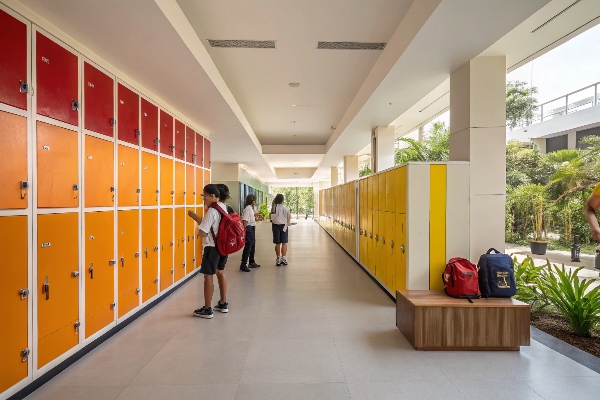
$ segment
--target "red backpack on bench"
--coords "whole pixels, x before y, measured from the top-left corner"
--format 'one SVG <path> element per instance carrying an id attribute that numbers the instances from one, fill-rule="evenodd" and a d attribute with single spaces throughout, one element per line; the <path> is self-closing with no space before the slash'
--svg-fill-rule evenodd
<path id="1" fill-rule="evenodd" d="M 444 286 L 444 290 L 447 295 L 458 298 L 467 298 L 470 303 L 472 298 L 479 298 L 481 295 L 479 287 L 477 267 L 472 263 L 470 261 L 463 258 L 454 258 L 450 259 L 442 276 Z"/>

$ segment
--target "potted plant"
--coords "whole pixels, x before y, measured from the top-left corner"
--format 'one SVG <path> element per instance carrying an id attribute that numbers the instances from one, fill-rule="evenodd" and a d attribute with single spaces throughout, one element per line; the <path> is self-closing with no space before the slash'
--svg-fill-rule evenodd
<path id="1" fill-rule="evenodd" d="M 533 211 L 532 220 L 533 236 L 529 243 L 530 243 L 530 249 L 532 254 L 541 255 L 545 255 L 548 243 L 545 233 L 544 226 L 544 200 L 543 191 L 539 191 L 533 199 Z"/>

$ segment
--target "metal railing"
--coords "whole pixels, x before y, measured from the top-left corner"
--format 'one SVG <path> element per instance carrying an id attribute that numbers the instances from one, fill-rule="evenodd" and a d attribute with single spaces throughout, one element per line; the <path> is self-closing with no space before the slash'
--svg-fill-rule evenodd
<path id="1" fill-rule="evenodd" d="M 535 113 L 531 124 L 533 124 L 549 120 L 557 117 L 575 112 L 598 105 L 600 102 L 600 95 L 598 92 L 599 81 L 597 83 L 590 85 L 578 90 L 552 100 L 546 102 L 540 105 L 538 109 Z"/>

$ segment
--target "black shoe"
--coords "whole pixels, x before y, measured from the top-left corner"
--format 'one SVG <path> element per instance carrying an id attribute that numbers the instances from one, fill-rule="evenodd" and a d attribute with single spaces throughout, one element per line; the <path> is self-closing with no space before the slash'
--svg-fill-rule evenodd
<path id="1" fill-rule="evenodd" d="M 222 303 L 219 301 L 218 303 L 214 308 L 215 311 L 219 311 L 223 313 L 228 313 L 228 302 Z"/>
<path id="2" fill-rule="evenodd" d="M 213 317 L 213 312 L 211 307 L 205 308 L 207 307 L 203 307 L 200 309 L 198 309 L 193 312 L 193 315 L 199 317 L 208 319 L 212 319 Z"/>
<path id="3" fill-rule="evenodd" d="M 249 268 L 259 268 L 260 266 L 260 265 L 254 262 L 253 262 L 249 264 Z"/>
<path id="4" fill-rule="evenodd" d="M 243 265 L 240 266 L 240 271 L 246 272 L 250 272 L 251 271 L 247 266 Z"/>

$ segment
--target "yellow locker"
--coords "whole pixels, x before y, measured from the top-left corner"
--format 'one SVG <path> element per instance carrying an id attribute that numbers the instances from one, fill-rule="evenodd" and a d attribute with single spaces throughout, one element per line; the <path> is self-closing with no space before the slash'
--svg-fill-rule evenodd
<path id="1" fill-rule="evenodd" d="M 367 218 L 367 229 L 365 238 L 366 246 L 366 265 L 369 270 L 373 269 L 373 210 L 366 210 Z"/>
<path id="2" fill-rule="evenodd" d="M 371 208 L 375 211 L 379 211 L 380 210 L 379 201 L 379 195 L 380 197 L 379 188 L 379 179 L 378 175 L 374 175 L 372 181 L 372 191 L 371 195 L 373 203 L 373 208 Z"/>
<path id="3" fill-rule="evenodd" d="M 144 303 L 158 293 L 158 252 L 159 248 L 158 231 L 158 210 L 154 209 L 146 209 L 142 211 L 142 264 L 142 302 Z"/>
<path id="4" fill-rule="evenodd" d="M 366 208 L 369 210 L 373 210 L 373 176 L 369 176 L 366 180 L 367 180 L 366 186 L 365 187 L 366 191 L 365 196 L 366 194 Z"/>
<path id="5" fill-rule="evenodd" d="M 142 151 L 142 168 L 141 175 L 142 179 L 141 198 L 142 206 L 154 206 L 158 204 L 159 189 L 158 174 L 158 158 L 156 155 Z"/>
<path id="6" fill-rule="evenodd" d="M 175 250 L 174 273 L 174 281 L 178 281 L 185 276 L 185 238 L 186 234 L 185 227 L 185 214 L 186 210 L 183 208 L 175 208 L 175 242 L 174 246 Z"/>
<path id="7" fill-rule="evenodd" d="M 386 206 L 385 210 L 392 213 L 396 213 L 396 201 L 395 184 L 397 169 L 386 172 Z"/>
<path id="8" fill-rule="evenodd" d="M 395 254 L 396 271 L 395 274 L 396 290 L 406 290 L 407 280 L 406 271 L 408 248 L 407 250 L 406 214 L 396 214 L 396 231 L 397 243 L 394 244 Z"/>
<path id="9" fill-rule="evenodd" d="M 186 165 L 186 205 L 195 205 L 195 176 L 194 178 L 195 167 L 191 165 Z"/>
<path id="10" fill-rule="evenodd" d="M 183 205 L 185 202 L 185 193 L 186 189 L 185 182 L 185 164 L 181 162 L 175 161 L 175 196 L 174 201 L 176 205 Z"/>
<path id="11" fill-rule="evenodd" d="M 84 157 L 85 168 L 84 177 L 85 201 L 85 207 L 114 206 L 114 143 L 109 141 L 93 137 L 88 135 L 84 135 L 85 144 Z"/>
<path id="12" fill-rule="evenodd" d="M 79 307 L 79 256 L 78 213 L 66 213 L 64 214 L 50 214 L 38 216 L 37 249 L 38 258 L 37 265 L 38 289 L 37 287 L 38 311 L 38 369 L 78 344 L 79 338 L 79 323 L 78 319 Z"/>
<path id="13" fill-rule="evenodd" d="M 139 150 L 128 147 L 119 144 L 118 149 L 118 206 L 135 206 L 139 204 Z"/>
<path id="14" fill-rule="evenodd" d="M 373 209 L 373 256 L 372 254 L 373 269 L 372 271 L 375 276 L 379 277 L 380 261 L 380 237 L 381 239 L 380 231 L 379 216 L 380 218 L 379 212 Z"/>
<path id="15" fill-rule="evenodd" d="M 189 211 L 194 211 L 195 213 L 195 208 L 186 208 L 185 211 L 186 237 L 186 274 L 188 274 L 195 269 L 195 237 L 196 225 L 195 221 L 187 216 Z"/>
<path id="16" fill-rule="evenodd" d="M 160 205 L 172 205 L 173 203 L 174 192 L 173 185 L 173 159 L 161 157 L 160 160 Z"/>
<path id="17" fill-rule="evenodd" d="M 114 321 L 114 313 L 112 305 L 114 301 L 114 211 L 92 212 L 85 213 L 85 232 L 83 237 L 85 249 L 85 262 L 83 266 L 85 277 L 85 309 L 86 321 L 85 338 L 89 337 Z"/>
<path id="18" fill-rule="evenodd" d="M 2 254 L 2 264 L 0 264 L 0 299 L 3 309 L 3 322 L 0 326 L 0 394 L 28 376 L 28 361 L 22 361 L 21 352 L 28 347 L 28 301 L 26 297 L 21 295 L 20 290 L 28 290 L 28 216 L 10 216 L 8 217 L 0 217 L 0 254 Z"/>
<path id="19" fill-rule="evenodd" d="M 21 182 L 27 182 L 28 178 L 27 163 L 28 159 L 27 154 L 27 121 L 25 117 L 20 116 L 4 112 L 0 112 L 0 143 L 3 143 L 0 147 L 0 184 L 0 209 L 22 209 L 27 208 L 28 203 L 26 194 L 29 190 L 21 191 Z M 0 392 L 2 392 L 2 384 L 0 380 Z"/>
<path id="20" fill-rule="evenodd" d="M 378 186 L 379 190 L 378 192 L 379 210 L 382 211 L 386 211 L 387 209 L 387 197 L 386 190 L 387 192 L 386 181 L 386 177 L 388 172 L 383 172 L 378 175 Z"/>
<path id="21" fill-rule="evenodd" d="M 379 252 L 379 256 L 378 277 L 383 284 L 387 286 L 387 259 L 385 251 L 387 242 L 386 239 L 387 227 L 387 223 L 388 213 L 381 211 L 379 213 L 379 245 L 380 247 Z"/>
<path id="22" fill-rule="evenodd" d="M 139 214 L 138 210 L 128 210 L 124 211 L 118 211 L 118 257 L 117 261 L 118 265 L 118 314 L 119 318 L 123 316 L 135 308 L 139 305 L 139 297 L 138 293 L 139 285 L 139 259 L 140 255 L 139 248 Z"/>
<path id="23" fill-rule="evenodd" d="M 160 209 L 160 291 L 164 290 L 173 284 L 173 238 L 173 209 Z"/>
<path id="24" fill-rule="evenodd" d="M 407 183 L 407 166 L 403 166 L 395 170 L 396 171 L 395 180 L 395 184 L 396 200 L 395 198 L 396 206 L 396 212 L 401 214 L 405 214 L 407 209 L 406 207 Z"/>
<path id="25" fill-rule="evenodd" d="M 395 278 L 396 267 L 395 252 L 395 247 L 397 246 L 396 229 L 396 213 L 386 213 L 386 240 L 383 247 L 384 249 L 386 268 L 386 275 L 385 279 L 386 285 L 391 292 L 395 294 L 396 287 Z"/>

